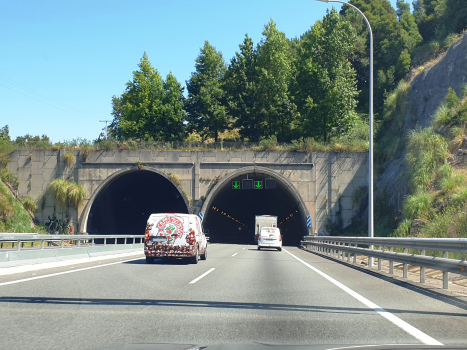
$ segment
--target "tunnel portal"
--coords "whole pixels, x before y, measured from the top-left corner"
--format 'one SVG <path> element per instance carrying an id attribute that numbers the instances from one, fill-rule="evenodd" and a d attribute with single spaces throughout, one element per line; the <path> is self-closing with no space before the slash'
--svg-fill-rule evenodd
<path id="1" fill-rule="evenodd" d="M 205 230 L 209 233 L 210 242 L 246 244 L 255 244 L 254 234 L 255 216 L 260 215 L 273 215 L 278 217 L 278 226 L 283 237 L 283 245 L 297 246 L 302 238 L 307 232 L 305 213 L 300 209 L 299 202 L 285 185 L 271 176 L 257 172 L 239 176 L 226 182 L 218 191 L 207 207 L 203 223 Z"/>
<path id="2" fill-rule="evenodd" d="M 88 217 L 87 230 L 88 234 L 132 234 L 139 235 L 144 234 L 146 223 L 150 214 L 165 212 L 188 213 L 188 209 L 185 201 L 178 189 L 167 178 L 153 171 L 139 170 L 125 173 L 110 182 L 105 188 L 101 190 L 92 204 Z"/>

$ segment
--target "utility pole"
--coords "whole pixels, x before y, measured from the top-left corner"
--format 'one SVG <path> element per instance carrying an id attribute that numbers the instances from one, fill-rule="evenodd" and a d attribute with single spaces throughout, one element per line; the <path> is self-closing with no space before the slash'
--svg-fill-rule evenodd
<path id="1" fill-rule="evenodd" d="M 105 122 L 105 137 L 107 140 L 108 134 L 108 126 L 107 128 L 108 122 L 111 122 L 111 120 L 101 120 L 98 122 Z"/>

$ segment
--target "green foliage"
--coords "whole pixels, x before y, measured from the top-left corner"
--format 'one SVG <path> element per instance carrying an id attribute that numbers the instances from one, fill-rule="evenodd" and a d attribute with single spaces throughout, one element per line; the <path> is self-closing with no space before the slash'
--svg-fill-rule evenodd
<path id="1" fill-rule="evenodd" d="M 258 76 L 257 65 L 258 51 L 254 46 L 252 39 L 246 34 L 243 43 L 239 45 L 240 51 L 235 53 L 235 57 L 232 58 L 224 77 L 224 86 L 229 113 L 235 122 L 235 126 L 240 128 L 239 133 L 243 139 L 247 138 L 251 141 L 259 141 L 263 133 L 260 117 L 255 96 L 257 95 L 256 91 L 256 87 Z"/>
<path id="2" fill-rule="evenodd" d="M 177 174 L 173 173 L 169 173 L 166 175 L 168 175 L 170 180 L 175 186 L 179 186 L 181 185 L 181 181 L 179 176 Z"/>
<path id="3" fill-rule="evenodd" d="M 275 22 L 271 19 L 264 28 L 263 33 L 263 38 L 258 46 L 258 53 L 256 71 L 257 71 L 256 100 L 258 112 L 258 121 L 263 129 L 263 137 L 271 137 L 276 136 L 278 140 L 283 142 L 291 139 L 291 124 L 294 120 L 296 116 L 296 106 L 290 99 L 289 89 L 293 72 L 292 55 L 289 43 L 284 33 L 278 30 Z"/>
<path id="4" fill-rule="evenodd" d="M 409 131 L 407 144 L 408 152 L 406 156 L 406 160 L 408 164 L 411 175 L 411 187 L 413 191 L 424 190 L 431 184 L 434 177 L 434 174 L 438 167 L 445 163 L 448 153 L 447 143 L 441 135 L 437 134 L 430 128 L 418 129 Z"/>
<path id="5" fill-rule="evenodd" d="M 356 98 L 358 94 L 357 87 L 356 73 L 350 62 L 352 51 L 356 41 L 355 31 L 347 20 L 341 17 L 334 8 L 320 21 L 316 22 L 308 32 L 301 39 L 298 53 L 296 82 L 294 86 L 294 101 L 297 105 L 299 113 L 295 121 L 297 134 L 302 137 L 313 137 L 327 142 L 331 139 L 347 133 L 351 130 L 357 119 L 355 108 L 357 104 Z"/>
<path id="6" fill-rule="evenodd" d="M 60 207 L 64 207 L 67 205 L 74 206 L 76 209 L 80 206 L 84 199 L 86 194 L 85 189 L 81 186 L 73 182 L 69 182 L 65 180 L 61 179 L 55 179 L 50 183 L 50 187 L 51 193 L 56 202 Z"/>
<path id="7" fill-rule="evenodd" d="M 375 151 L 377 158 L 380 162 L 397 158 L 401 155 L 405 145 L 403 135 L 400 134 L 403 125 L 410 94 L 410 83 L 403 80 L 401 80 L 398 84 L 397 88 L 388 96 L 385 102 L 382 121 L 381 125 L 378 129 L 376 136 Z"/>
<path id="8" fill-rule="evenodd" d="M 185 105 L 185 109 L 189 123 L 189 131 L 195 130 L 204 138 L 213 137 L 217 143 L 219 133 L 225 130 L 228 126 L 229 120 L 225 103 L 224 104 L 225 93 L 223 89 L 223 79 L 226 68 L 221 52 L 216 51 L 215 47 L 211 46 L 206 40 L 203 48 L 201 48 L 200 53 L 196 60 L 195 69 L 187 83 L 188 97 Z"/>
<path id="9" fill-rule="evenodd" d="M 425 226 L 422 230 L 421 235 L 422 237 L 439 238 L 467 238 L 467 212 L 464 206 L 451 206 L 438 213 L 434 214 L 430 221 L 430 224 Z"/>
<path id="10" fill-rule="evenodd" d="M 407 197 L 404 202 L 403 209 L 403 213 L 404 219 L 411 221 L 415 219 L 425 219 L 429 217 L 432 203 L 432 194 L 428 191 L 419 191 L 414 194 Z"/>
<path id="11" fill-rule="evenodd" d="M 29 215 L 22 205 L 13 195 L 10 190 L 6 187 L 2 181 L 0 181 L 0 232 L 13 232 L 17 233 L 26 232 L 37 232 L 37 229 L 32 226 L 32 223 Z"/>
<path id="12" fill-rule="evenodd" d="M 65 163 L 65 164 L 69 165 L 75 162 L 75 158 L 72 152 L 68 151 L 64 154 L 63 159 Z"/>
<path id="13" fill-rule="evenodd" d="M 133 138 L 147 140 L 151 138 L 155 140 L 179 140 L 182 134 L 185 115 L 183 108 L 183 87 L 170 72 L 164 82 L 157 69 L 153 68 L 145 51 L 140 61 L 139 70 L 133 72 L 133 80 L 127 83 L 125 92 L 120 96 L 113 96 L 112 101 L 114 119 L 111 125 L 111 136 L 123 139 Z"/>
<path id="14" fill-rule="evenodd" d="M 57 218 L 55 213 L 54 212 L 52 216 L 48 216 L 48 220 L 49 220 L 45 225 L 45 226 L 49 233 L 54 234 L 56 233 L 61 234 L 69 234 L 70 232 L 70 219 L 67 215 L 65 218 L 59 219 Z"/>
<path id="15" fill-rule="evenodd" d="M 37 208 L 37 204 L 35 200 L 31 197 L 27 196 L 22 198 L 22 202 L 23 206 L 26 210 L 28 210 L 33 213 L 36 212 Z"/>
<path id="16" fill-rule="evenodd" d="M 85 188 L 73 182 L 68 183 L 68 189 L 67 198 L 68 204 L 76 208 L 77 208 L 81 205 L 84 200 L 86 193 Z"/>

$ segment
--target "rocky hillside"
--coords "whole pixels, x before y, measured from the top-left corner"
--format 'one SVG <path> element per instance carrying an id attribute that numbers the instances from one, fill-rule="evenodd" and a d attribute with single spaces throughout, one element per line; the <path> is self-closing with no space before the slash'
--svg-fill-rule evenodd
<path id="1" fill-rule="evenodd" d="M 463 93 L 463 87 L 467 82 L 467 32 L 458 41 L 454 43 L 444 55 L 435 64 L 428 66 L 412 80 L 410 88 L 410 95 L 407 103 L 405 116 L 398 137 L 402 139 L 406 137 L 407 132 L 418 127 L 424 128 L 429 126 L 435 112 L 445 99 L 448 88 L 452 88 L 460 97 Z M 409 191 L 408 181 L 404 175 L 406 169 L 405 150 L 396 158 L 385 163 L 383 173 L 379 176 L 376 186 L 376 190 L 386 189 L 391 204 L 395 206 L 398 212 L 401 208 L 403 199 Z M 464 162 L 467 166 L 467 141 L 465 141 L 459 150 L 453 153 L 450 161 L 459 163 Z"/>

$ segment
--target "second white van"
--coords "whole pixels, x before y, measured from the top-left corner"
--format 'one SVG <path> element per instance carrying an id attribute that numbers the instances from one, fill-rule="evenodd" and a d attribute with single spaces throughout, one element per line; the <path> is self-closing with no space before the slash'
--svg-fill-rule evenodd
<path id="1" fill-rule="evenodd" d="M 261 248 L 272 248 L 276 249 L 280 251 L 282 250 L 282 237 L 280 233 L 280 229 L 276 227 L 263 227 L 260 232 L 260 234 L 258 237 L 258 250 L 261 250 Z"/>

